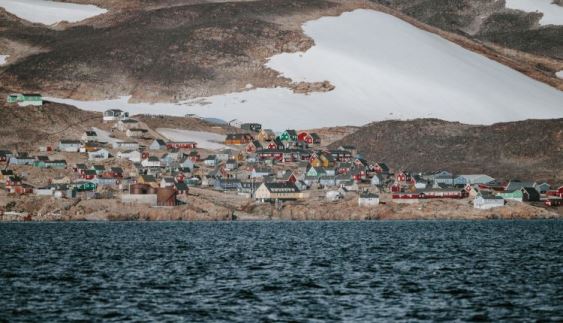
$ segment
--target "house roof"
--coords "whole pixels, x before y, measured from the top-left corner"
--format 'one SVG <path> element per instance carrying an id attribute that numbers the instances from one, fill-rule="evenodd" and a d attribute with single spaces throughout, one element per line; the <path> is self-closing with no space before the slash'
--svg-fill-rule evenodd
<path id="1" fill-rule="evenodd" d="M 366 199 L 379 198 L 379 195 L 375 194 L 376 193 L 367 192 L 363 192 L 359 194 L 361 199 Z"/>
<path id="2" fill-rule="evenodd" d="M 81 144 L 81 141 L 77 140 L 67 139 L 61 139 L 60 142 L 60 144 L 70 144 L 77 145 Z"/>
<path id="3" fill-rule="evenodd" d="M 290 182 L 268 182 L 262 184 L 272 193 L 295 193 L 299 192 L 299 190 L 296 185 Z"/>
<path id="4" fill-rule="evenodd" d="M 97 133 L 94 131 L 85 131 L 86 136 L 97 136 Z"/>
<path id="5" fill-rule="evenodd" d="M 150 182 L 156 182 L 156 178 L 152 175 L 143 175 L 145 174 L 139 176 L 143 179 L 143 180 L 145 183 Z"/>

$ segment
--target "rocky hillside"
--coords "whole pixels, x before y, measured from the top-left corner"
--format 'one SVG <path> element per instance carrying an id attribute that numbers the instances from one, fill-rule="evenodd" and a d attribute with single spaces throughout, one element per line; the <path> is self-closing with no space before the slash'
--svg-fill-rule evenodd
<path id="1" fill-rule="evenodd" d="M 258 87 L 284 86 L 298 90 L 308 88 L 308 84 L 295 84 L 275 71 L 264 66 L 267 59 L 275 54 L 308 50 L 313 44 L 312 40 L 304 35 L 301 26 L 303 22 L 323 16 L 332 16 L 358 8 L 367 8 L 384 11 L 498 61 L 555 87 L 563 88 L 563 82 L 555 77 L 555 72 L 563 68 L 563 26 L 538 26 L 539 15 L 504 9 L 504 1 L 486 0 L 293 0 L 224 1 L 182 0 L 137 0 L 127 1 L 105 0 L 63 0 L 67 2 L 90 3 L 109 9 L 108 13 L 74 24 L 63 23 L 53 27 L 29 23 L 14 16 L 0 8 L 0 54 L 10 55 L 8 64 L 0 67 L 0 82 L 10 91 L 38 91 L 52 96 L 85 99 L 113 98 L 123 95 L 132 95 L 132 101 L 154 102 L 159 101 L 175 101 L 245 90 L 248 84 Z"/>
<path id="2" fill-rule="evenodd" d="M 332 144 L 332 148 L 347 144 L 356 145 L 359 152 L 369 159 L 385 162 L 394 168 L 415 171 L 432 171 L 445 169 L 458 173 L 485 173 L 502 178 L 539 179 L 551 180 L 559 182 L 563 181 L 563 119 L 551 120 L 531 120 L 516 122 L 495 124 L 490 126 L 477 126 L 432 119 L 419 119 L 410 121 L 388 121 L 373 123 L 363 127 L 356 132 Z"/>

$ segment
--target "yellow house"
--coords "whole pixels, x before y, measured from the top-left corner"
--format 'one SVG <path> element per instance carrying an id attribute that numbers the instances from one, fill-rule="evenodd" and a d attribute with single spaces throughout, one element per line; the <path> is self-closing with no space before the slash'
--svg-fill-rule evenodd
<path id="1" fill-rule="evenodd" d="M 282 200 L 295 200 L 304 199 L 307 195 L 301 192 L 300 192 L 296 185 L 290 182 L 282 182 L 280 183 L 262 183 L 255 192 L 255 199 L 263 201 Z"/>

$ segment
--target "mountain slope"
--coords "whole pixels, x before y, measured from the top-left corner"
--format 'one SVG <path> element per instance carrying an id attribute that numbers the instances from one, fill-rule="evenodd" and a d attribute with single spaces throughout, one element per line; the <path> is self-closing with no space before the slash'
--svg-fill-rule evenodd
<path id="1" fill-rule="evenodd" d="M 371 10 L 356 10 L 337 17 L 326 17 L 308 22 L 303 26 L 306 35 L 314 39 L 315 45 L 304 53 L 274 55 L 266 65 L 298 84 L 312 84 L 327 81 L 336 88 L 328 92 L 294 93 L 287 88 L 253 89 L 239 93 L 207 97 L 204 102 L 192 101 L 182 104 L 128 104 L 122 100 L 95 102 L 59 101 L 87 109 L 96 109 L 106 107 L 124 107 L 133 113 L 159 113 L 163 111 L 176 115 L 193 113 L 208 117 L 220 117 L 227 120 L 237 119 L 246 122 L 261 122 L 266 127 L 281 130 L 285 128 L 307 128 L 349 125 L 361 126 L 370 121 L 427 117 L 477 124 L 487 124 L 531 118 L 563 118 L 563 92 L 531 79 L 513 70 L 428 32 L 419 29 L 391 15 Z"/>
<path id="2" fill-rule="evenodd" d="M 444 169 L 458 173 L 485 173 L 495 177 L 504 178 L 537 179 L 549 179 L 559 182 L 563 181 L 563 119 L 551 120 L 530 120 L 507 123 L 500 123 L 489 126 L 475 126 L 432 119 L 419 119 L 408 121 L 388 121 L 373 123 L 361 128 L 356 132 L 332 144 L 332 148 L 347 144 L 356 145 L 359 152 L 371 160 L 385 162 L 397 170 L 402 169 L 416 171 L 433 171 Z"/>

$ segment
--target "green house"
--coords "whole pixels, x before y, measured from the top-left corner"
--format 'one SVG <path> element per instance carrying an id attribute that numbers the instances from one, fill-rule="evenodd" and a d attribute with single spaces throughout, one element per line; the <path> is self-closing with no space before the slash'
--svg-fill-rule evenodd
<path id="1" fill-rule="evenodd" d="M 75 188 L 78 192 L 91 191 L 95 191 L 97 187 L 98 186 L 94 183 L 90 182 L 79 182 L 74 184 Z"/>
<path id="2" fill-rule="evenodd" d="M 297 141 L 297 132 L 294 130 L 286 130 L 278 136 L 278 139 L 283 142 L 293 142 Z"/>
<path id="3" fill-rule="evenodd" d="M 40 106 L 43 104 L 43 100 L 41 95 L 39 94 L 23 94 L 17 93 L 19 94 L 11 94 L 7 96 L 7 102 L 10 104 L 17 104 L 20 106 L 30 106 L 28 105 L 36 106 Z"/>
<path id="4" fill-rule="evenodd" d="M 34 162 L 33 161 L 33 166 L 38 168 L 55 169 L 64 169 L 68 166 L 67 165 L 66 161 L 62 160 L 47 161 L 43 160 L 39 160 Z"/>
<path id="5" fill-rule="evenodd" d="M 505 199 L 506 200 L 512 200 L 522 202 L 523 200 L 523 194 L 522 190 L 514 190 L 516 191 L 506 192 L 502 192 L 497 194 L 497 196 L 499 196 Z"/>

